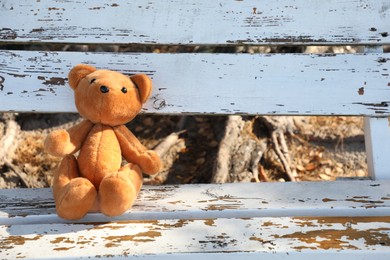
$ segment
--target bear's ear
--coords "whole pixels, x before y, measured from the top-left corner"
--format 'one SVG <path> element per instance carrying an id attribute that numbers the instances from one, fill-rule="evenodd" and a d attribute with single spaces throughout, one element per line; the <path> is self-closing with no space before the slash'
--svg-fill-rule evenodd
<path id="1" fill-rule="evenodd" d="M 142 103 L 145 103 L 149 96 L 150 96 L 152 88 L 152 84 L 151 80 L 147 75 L 141 74 L 137 74 L 135 75 L 130 77 L 130 79 L 131 79 L 138 89 L 140 97 Z"/>
<path id="2" fill-rule="evenodd" d="M 92 66 L 83 64 L 79 64 L 74 67 L 71 70 L 68 75 L 69 84 L 73 90 L 74 89 L 75 89 L 79 83 L 82 78 L 95 71 L 96 71 L 96 68 Z"/>

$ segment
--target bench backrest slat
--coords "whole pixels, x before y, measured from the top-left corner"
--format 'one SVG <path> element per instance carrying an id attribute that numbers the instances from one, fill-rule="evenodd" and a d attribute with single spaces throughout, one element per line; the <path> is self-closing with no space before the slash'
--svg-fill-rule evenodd
<path id="1" fill-rule="evenodd" d="M 80 62 L 120 71 L 127 74 L 146 73 L 152 77 L 155 85 L 152 96 L 145 106 L 144 112 L 150 113 L 169 114 L 187 113 L 196 114 L 277 114 L 300 115 L 367 115 L 390 116 L 390 53 L 376 54 L 333 55 L 275 54 L 239 54 L 141 54 L 91 53 L 12 51 L 0 51 L 0 73 L 3 82 L 0 92 L 0 111 L 12 110 L 46 112 L 75 112 L 72 92 L 67 83 L 67 74 L 71 67 Z"/>
<path id="2" fill-rule="evenodd" d="M 390 57 L 389 53 L 359 55 L 327 55 L 263 54 L 259 55 L 209 54 L 134 54 L 0 51 L 0 111 L 37 112 L 75 112 L 71 91 L 67 86 L 67 74 L 71 67 L 79 63 L 86 63 L 130 74 L 145 73 L 153 78 L 155 87 L 152 97 L 145 106 L 144 112 L 167 114 L 189 113 L 194 114 L 270 114 L 293 115 L 350 115 L 389 116 L 390 66 Z M 164 1 L 116 1 L 111 4 L 98 1 L 81 2 L 48 0 L 35 2 L 10 0 L 2 3 L 0 10 L 0 43 L 30 43 L 149 44 L 237 45 L 242 44 L 265 45 L 280 44 L 301 45 L 334 44 L 381 45 L 390 43 L 390 15 L 389 2 L 384 0 L 356 1 L 258 1 L 252 0 L 227 2 L 202 0 Z M 23 12 L 23 17 L 17 18 Z"/>
<path id="3" fill-rule="evenodd" d="M 239 43 L 267 45 L 274 44 L 348 44 L 352 43 L 365 44 L 390 44 L 390 27 L 389 2 L 385 0 L 362 1 L 358 0 L 344 1 L 331 0 L 327 1 L 308 1 L 304 0 L 290 1 L 281 0 L 273 1 L 260 1 L 256 0 L 234 1 L 184 0 L 180 1 L 140 0 L 126 1 L 118 0 L 111 4 L 98 1 L 65 1 L 49 0 L 41 1 L 20 0 L 3 2 L 0 9 L 0 42 L 40 42 L 129 44 L 129 43 L 152 44 L 235 44 Z M 22 13 L 23 17 L 17 18 Z"/>

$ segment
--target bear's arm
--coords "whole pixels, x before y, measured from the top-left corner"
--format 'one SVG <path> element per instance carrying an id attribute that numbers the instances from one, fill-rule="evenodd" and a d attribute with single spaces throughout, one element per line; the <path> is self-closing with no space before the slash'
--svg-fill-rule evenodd
<path id="1" fill-rule="evenodd" d="M 66 155 L 72 154 L 78 151 L 93 126 L 92 122 L 88 120 L 83 120 L 83 121 L 67 130 L 62 129 L 51 132 L 47 137 L 45 141 L 44 146 L 45 151 L 54 156 L 62 157 Z"/>
<path id="2" fill-rule="evenodd" d="M 137 164 L 145 174 L 155 174 L 159 172 L 161 168 L 161 161 L 159 157 L 155 152 L 151 150 L 147 150 L 131 132 L 128 128 L 123 125 L 115 127 L 114 126 L 114 130 L 118 139 L 123 157 L 129 162 Z"/>

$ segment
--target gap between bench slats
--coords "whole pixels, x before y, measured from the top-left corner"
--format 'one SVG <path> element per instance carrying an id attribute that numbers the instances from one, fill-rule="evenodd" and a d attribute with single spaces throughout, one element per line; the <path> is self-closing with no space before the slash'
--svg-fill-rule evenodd
<path id="1" fill-rule="evenodd" d="M 127 1 L 119 0 L 114 2 L 106 1 L 62 1 L 50 0 L 34 2 L 27 0 L 9 0 L 2 3 L 0 11 L 0 41 L 14 43 L 46 42 L 53 43 L 106 43 L 127 44 L 131 43 L 150 44 L 192 44 L 196 45 L 209 44 L 299 44 L 389 44 L 390 4 L 384 0 L 371 0 L 363 2 L 359 0 L 342 1 L 336 0 L 321 1 L 320 5 L 317 1 L 297 1 L 289 0 L 259 1 L 255 0 L 235 1 L 186 0 L 178 1 L 139 0 Z M 79 19 L 85 16 L 89 19 Z"/>
<path id="2" fill-rule="evenodd" d="M 174 219 L 225 218 L 236 218 L 298 216 L 390 216 L 390 181 L 338 181 L 336 182 L 308 182 L 286 183 L 266 183 L 258 184 L 254 183 L 226 184 L 219 185 L 213 184 L 169 186 L 147 186 L 143 188 L 138 199 L 132 209 L 121 216 L 113 218 L 109 218 L 97 213 L 92 213 L 80 221 L 65 221 L 56 216 L 52 194 L 50 189 L 24 189 L 0 190 L 0 224 L 5 225 L 17 224 L 78 223 L 141 220 Z"/>
<path id="3" fill-rule="evenodd" d="M 76 112 L 71 89 L 67 85 L 67 74 L 71 67 L 79 63 L 87 63 L 102 68 L 107 68 L 120 71 L 126 74 L 145 73 L 153 78 L 154 88 L 152 96 L 144 107 L 144 112 L 163 114 L 267 114 L 290 115 L 355 115 L 390 116 L 390 53 L 376 54 L 254 54 L 139 54 L 50 52 L 0 51 L 0 75 L 2 81 L 0 91 L 0 111 L 39 112 Z"/>

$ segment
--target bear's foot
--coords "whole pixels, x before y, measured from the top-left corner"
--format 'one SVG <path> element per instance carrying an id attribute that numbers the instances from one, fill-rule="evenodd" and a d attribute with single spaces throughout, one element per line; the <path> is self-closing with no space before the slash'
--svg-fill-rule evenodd
<path id="1" fill-rule="evenodd" d="M 56 198 L 56 204 L 57 214 L 61 217 L 65 219 L 74 220 L 83 218 L 93 205 L 95 201 L 97 194 L 96 190 L 93 184 L 88 180 L 84 178 L 79 177 L 73 179 L 59 191 L 59 195 Z"/>
<path id="2" fill-rule="evenodd" d="M 122 214 L 132 206 L 135 200 L 142 185 L 142 174 L 138 166 L 131 164 L 127 164 L 121 168 L 118 172 L 107 175 L 101 182 L 99 188 L 99 201 L 100 211 L 104 214 L 108 216 L 117 216 Z"/>

